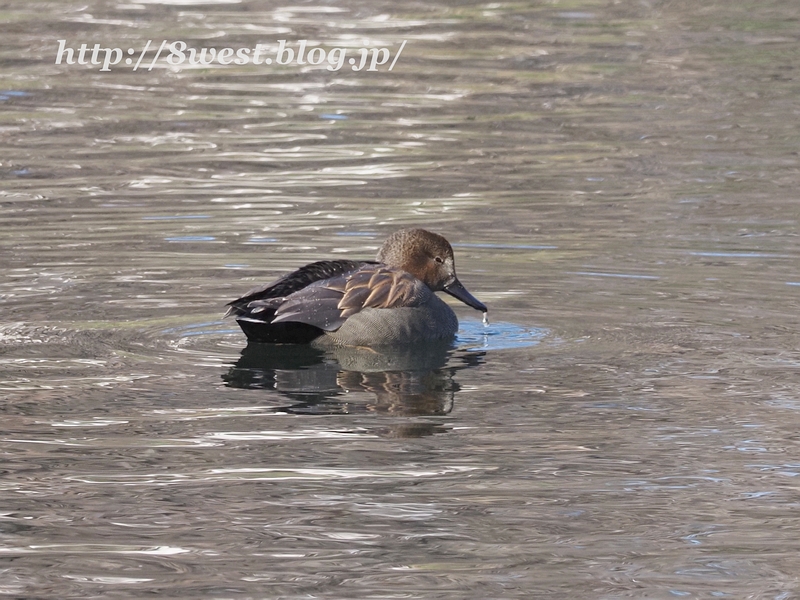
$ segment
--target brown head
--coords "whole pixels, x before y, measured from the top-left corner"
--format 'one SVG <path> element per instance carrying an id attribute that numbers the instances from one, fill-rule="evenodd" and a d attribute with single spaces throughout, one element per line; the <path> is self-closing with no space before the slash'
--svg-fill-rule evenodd
<path id="1" fill-rule="evenodd" d="M 433 291 L 443 291 L 455 297 L 471 307 L 486 313 L 488 308 L 468 292 L 456 277 L 453 251 L 449 242 L 442 236 L 423 229 L 404 229 L 394 233 L 386 240 L 377 255 L 377 260 L 389 266 L 402 269 L 423 282 Z"/>

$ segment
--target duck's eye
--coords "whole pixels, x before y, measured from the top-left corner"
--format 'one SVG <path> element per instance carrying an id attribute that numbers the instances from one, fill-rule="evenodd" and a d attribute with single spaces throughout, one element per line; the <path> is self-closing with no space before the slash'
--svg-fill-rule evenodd
<path id="1" fill-rule="evenodd" d="M 437 255 L 434 259 L 435 262 L 439 264 L 441 264 L 444 262 L 442 258 L 438 256 Z"/>

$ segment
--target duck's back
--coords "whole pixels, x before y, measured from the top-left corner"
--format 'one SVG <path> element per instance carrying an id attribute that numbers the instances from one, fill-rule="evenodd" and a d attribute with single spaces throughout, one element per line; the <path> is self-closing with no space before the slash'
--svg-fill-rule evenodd
<path id="1" fill-rule="evenodd" d="M 272 282 L 252 289 L 240 298 L 231 302 L 225 316 L 233 315 L 249 340 L 257 342 L 274 343 L 308 343 L 325 333 L 319 327 L 299 321 L 288 321 L 273 323 L 277 311 L 291 295 L 300 291 L 317 282 L 326 280 L 355 271 L 365 265 L 376 264 L 370 261 L 334 260 L 332 261 L 318 261 L 304 266 Z"/>
<path id="2" fill-rule="evenodd" d="M 453 311 L 422 282 L 403 270 L 375 262 L 321 261 L 306 266 L 270 284 L 257 288 L 230 304 L 230 310 L 250 340 L 274 343 L 313 343 L 317 345 L 341 345 L 372 346 L 406 344 L 453 338 L 459 325 Z"/>

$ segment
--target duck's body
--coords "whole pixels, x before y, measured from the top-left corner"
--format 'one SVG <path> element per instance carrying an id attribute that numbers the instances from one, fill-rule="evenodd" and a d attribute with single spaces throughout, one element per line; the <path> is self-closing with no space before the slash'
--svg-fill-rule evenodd
<path id="1" fill-rule="evenodd" d="M 228 314 L 233 314 L 250 341 L 274 343 L 311 343 L 318 345 L 378 346 L 408 344 L 453 338 L 458 328 L 456 314 L 434 292 L 445 291 L 476 309 L 486 312 L 486 308 L 463 287 L 456 277 L 451 246 L 443 237 L 420 229 L 398 231 L 386 241 L 379 252 L 377 261 L 334 260 L 311 263 L 267 285 L 256 288 L 229 304 Z"/>

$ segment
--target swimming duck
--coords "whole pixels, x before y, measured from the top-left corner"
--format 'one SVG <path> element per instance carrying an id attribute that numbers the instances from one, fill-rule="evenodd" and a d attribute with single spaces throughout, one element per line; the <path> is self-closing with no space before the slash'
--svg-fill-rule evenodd
<path id="1" fill-rule="evenodd" d="M 378 346 L 408 344 L 452 339 L 457 332 L 458 322 L 454 311 L 434 293 L 443 291 L 485 314 L 488 309 L 461 284 L 456 275 L 452 246 L 443 236 L 421 229 L 404 229 L 394 233 L 382 245 L 375 261 L 327 260 L 311 263 L 268 284 L 255 288 L 231 303 L 225 316 L 233 315 L 250 341 L 272 343 L 310 343 L 316 346 Z"/>

